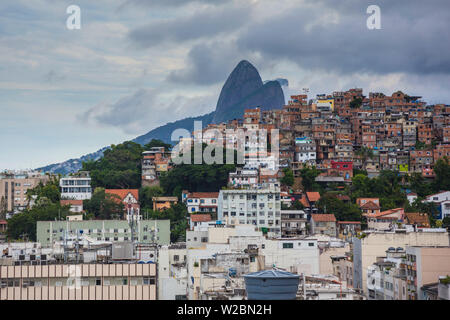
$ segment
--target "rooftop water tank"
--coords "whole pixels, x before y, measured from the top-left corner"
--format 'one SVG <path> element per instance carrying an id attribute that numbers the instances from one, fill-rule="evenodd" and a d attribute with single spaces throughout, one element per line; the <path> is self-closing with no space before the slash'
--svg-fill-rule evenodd
<path id="1" fill-rule="evenodd" d="M 248 300 L 295 300 L 298 288 L 300 275 L 299 275 L 276 269 L 266 270 L 244 275 L 245 282 Z"/>

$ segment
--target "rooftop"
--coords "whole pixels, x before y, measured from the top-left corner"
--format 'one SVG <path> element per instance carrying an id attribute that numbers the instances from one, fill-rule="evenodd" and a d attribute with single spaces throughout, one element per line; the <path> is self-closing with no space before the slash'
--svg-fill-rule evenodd
<path id="1" fill-rule="evenodd" d="M 317 222 L 336 222 L 336 218 L 335 218 L 334 214 L 311 214 L 311 219 Z"/>
<path id="2" fill-rule="evenodd" d="M 306 192 L 306 195 L 309 201 L 313 201 L 314 202 L 319 200 L 320 198 L 320 193 L 318 192 Z"/>
<path id="3" fill-rule="evenodd" d="M 123 200 L 130 192 L 137 201 L 139 198 L 139 193 L 138 189 L 105 189 L 105 193 L 112 194 L 114 194 L 118 196 Z"/>
<path id="4" fill-rule="evenodd" d="M 190 217 L 191 221 L 194 222 L 207 222 L 212 220 L 212 219 L 210 214 L 192 214 Z"/>

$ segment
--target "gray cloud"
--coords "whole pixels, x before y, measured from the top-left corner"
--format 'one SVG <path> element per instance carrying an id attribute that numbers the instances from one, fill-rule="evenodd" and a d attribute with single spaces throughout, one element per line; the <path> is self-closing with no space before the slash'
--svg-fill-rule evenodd
<path id="1" fill-rule="evenodd" d="M 180 18 L 167 19 L 153 22 L 147 25 L 138 28 L 131 31 L 128 36 L 132 43 L 138 47 L 143 48 L 147 48 L 155 46 L 165 42 L 172 42 L 178 44 L 187 41 L 194 40 L 200 38 L 208 38 L 222 34 L 231 32 L 239 28 L 247 21 L 251 9 L 247 6 L 239 6 L 237 7 L 223 7 L 219 8 L 211 7 L 198 11 L 191 15 Z"/>
<path id="2" fill-rule="evenodd" d="M 228 2 L 231 0 L 126 0 L 119 6 L 119 10 L 131 5 L 135 6 L 158 7 L 174 7 L 181 6 L 193 3 L 201 3 L 213 5 L 220 5 L 226 2 Z"/>
<path id="3" fill-rule="evenodd" d="M 85 124 L 119 127 L 126 133 L 131 134 L 143 133 L 167 122 L 181 119 L 185 117 L 201 115 L 210 112 L 214 109 L 215 99 L 212 95 L 203 95 L 191 97 L 187 97 L 182 95 L 174 95 L 167 99 L 163 97 L 162 92 L 156 89 L 139 89 L 134 93 L 124 97 L 113 103 L 103 103 L 95 105 L 86 111 L 78 115 L 78 121 Z"/>
<path id="4" fill-rule="evenodd" d="M 447 53 L 450 48 L 450 42 L 447 35 L 450 27 L 450 11 L 443 8 L 450 8 L 450 2 L 439 1 L 438 5 L 416 1 L 380 1 L 382 30 L 369 30 L 366 26 L 366 8 L 373 1 L 356 1 L 352 0 L 342 1 L 320 0 L 321 5 L 294 8 L 252 25 L 241 34 L 237 42 L 240 49 L 259 52 L 266 60 L 287 59 L 294 62 L 303 69 L 329 70 L 347 74 L 358 72 L 369 72 L 379 74 L 402 72 L 419 74 L 450 73 L 450 57 Z"/>
<path id="5" fill-rule="evenodd" d="M 66 76 L 62 74 L 60 74 L 54 71 L 55 70 L 51 70 L 44 75 L 44 79 L 46 82 L 53 83 L 61 81 L 66 79 Z"/>
<path id="6" fill-rule="evenodd" d="M 201 85 L 209 85 L 224 81 L 232 70 L 240 60 L 240 54 L 235 50 L 233 50 L 238 48 L 233 47 L 232 43 L 214 42 L 207 44 L 199 44 L 193 47 L 190 51 L 187 58 L 187 67 L 183 69 L 173 71 L 169 74 L 168 79 L 169 81 L 181 83 L 193 83 Z"/>

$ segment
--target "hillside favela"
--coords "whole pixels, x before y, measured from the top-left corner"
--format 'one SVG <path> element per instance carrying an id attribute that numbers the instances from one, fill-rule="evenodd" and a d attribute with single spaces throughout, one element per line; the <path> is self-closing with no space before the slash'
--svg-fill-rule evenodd
<path id="1" fill-rule="evenodd" d="M 1 300 L 99 299 L 104 300 L 238 300 L 256 298 L 312 300 L 448 300 L 450 289 L 450 250 L 448 229 L 450 225 L 450 105 L 429 105 L 418 96 L 398 91 L 392 93 L 364 92 L 361 87 L 309 97 L 306 93 L 291 96 L 287 104 L 274 109 L 260 105 L 257 99 L 247 104 L 231 101 L 228 97 L 243 96 L 241 100 L 248 101 L 241 79 L 252 79 L 257 70 L 247 61 L 241 61 L 231 74 L 221 92 L 225 120 L 211 123 L 181 139 L 174 145 L 155 138 L 144 144 L 129 141 L 109 147 L 98 160 L 85 161 L 79 170 L 65 174 L 41 171 L 6 171 L 1 174 Z M 197 144 L 202 158 L 212 154 L 224 161 L 193 163 Z M 229 162 L 225 154 L 242 150 L 240 165 L 236 160 Z M 269 289 L 259 290 L 261 278 L 273 282 Z M 279 279 L 292 281 L 282 291 L 276 283 Z M 193 155 L 192 162 L 181 162 L 179 155 Z M 233 118 L 226 119 L 231 107 Z M 262 90 L 262 100 L 269 101 Z"/>
<path id="2" fill-rule="evenodd" d="M 382 27 L 372 26 L 365 1 L 344 1 L 335 7 L 327 1 L 234 1 L 115 1 L 111 8 L 81 0 L 79 5 L 42 0 L 34 2 L 19 1 L 0 6 L 0 128 L 0 304 L 11 300 L 68 301 L 144 301 L 147 308 L 153 302 L 167 306 L 167 314 L 206 316 L 229 313 L 224 306 L 235 306 L 241 315 L 278 313 L 277 300 L 291 300 L 295 308 L 327 299 L 362 305 L 368 300 L 450 300 L 450 112 L 448 43 L 448 12 L 443 9 L 433 21 L 417 19 L 404 1 L 379 1 Z M 426 14 L 430 8 L 413 0 L 416 11 Z M 295 30 L 300 22 L 295 38 L 284 30 Z M 429 51 L 447 52 L 445 58 Z M 409 26 L 410 21 L 419 21 L 417 28 Z"/>

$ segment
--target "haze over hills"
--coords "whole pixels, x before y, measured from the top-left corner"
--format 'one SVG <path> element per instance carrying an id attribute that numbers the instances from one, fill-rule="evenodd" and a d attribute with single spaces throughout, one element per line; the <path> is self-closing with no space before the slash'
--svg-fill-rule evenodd
<path id="1" fill-rule="evenodd" d="M 287 85 L 287 80 L 283 79 L 279 79 L 263 82 L 257 70 L 250 62 L 243 59 L 234 69 L 229 76 L 222 89 L 214 112 L 196 117 L 191 117 L 172 122 L 166 124 L 151 130 L 145 134 L 137 137 L 131 141 L 142 145 L 146 144 L 153 139 L 159 139 L 167 143 L 174 143 L 171 139 L 172 132 L 177 129 L 185 129 L 192 133 L 195 121 L 202 121 L 202 126 L 205 127 L 211 123 L 218 123 L 237 118 L 242 118 L 245 109 L 259 107 L 263 110 L 280 109 L 285 103 L 283 91 L 280 84 Z M 75 159 L 71 159 L 63 162 L 42 167 L 35 169 L 46 172 L 66 174 L 78 171 L 82 166 L 82 161 L 92 160 L 96 160 L 102 157 L 104 151 L 110 147 L 105 147 L 97 151 Z"/>

